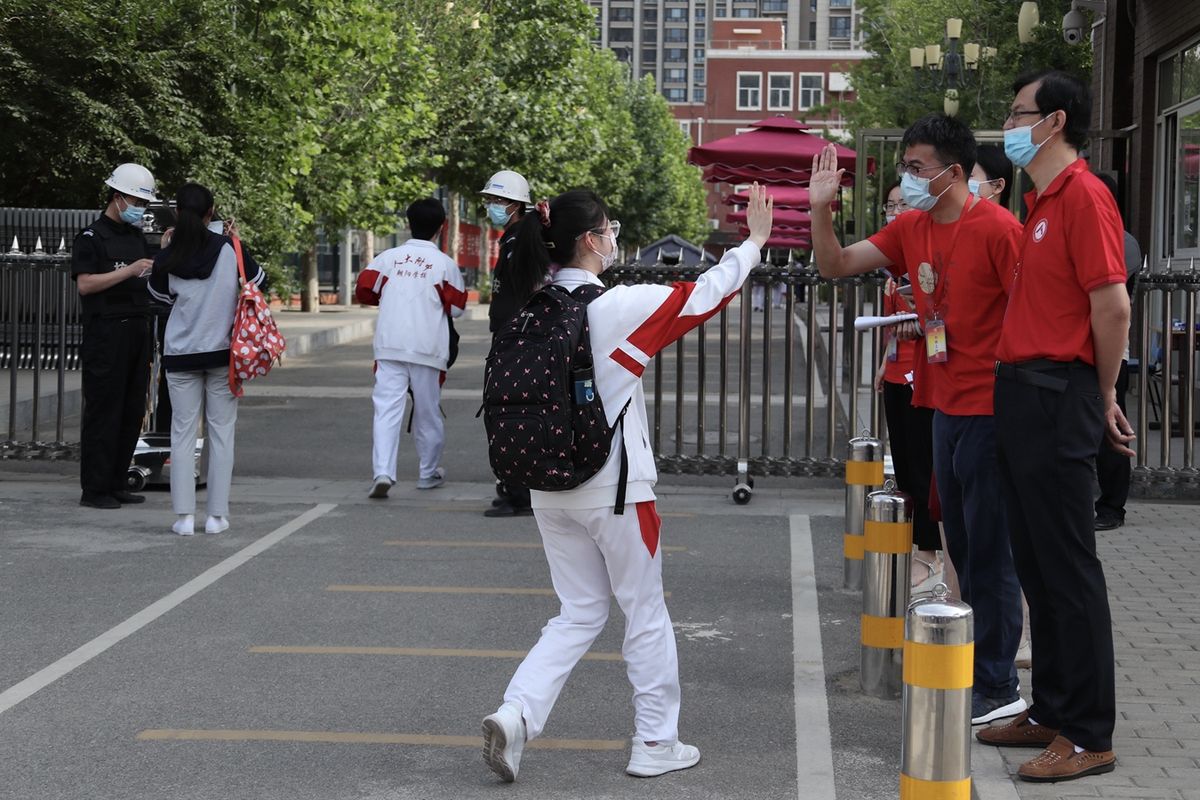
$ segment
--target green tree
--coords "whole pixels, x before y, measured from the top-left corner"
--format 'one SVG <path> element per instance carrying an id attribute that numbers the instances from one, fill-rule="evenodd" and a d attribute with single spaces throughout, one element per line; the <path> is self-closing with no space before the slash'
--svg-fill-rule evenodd
<path id="1" fill-rule="evenodd" d="M 874 127 L 906 127 L 921 115 L 942 110 L 945 87 L 920 83 L 909 63 L 909 48 L 943 42 L 946 18 L 955 17 L 963 19 L 962 42 L 971 41 L 998 49 L 996 58 L 984 61 L 969 75 L 970 85 L 959 90 L 960 106 L 957 116 L 973 128 L 1000 128 L 1011 101 L 1011 83 L 1020 72 L 1037 68 L 1057 68 L 1087 76 L 1091 67 L 1091 47 L 1067 45 L 1062 39 L 1058 23 L 1070 7 L 1070 0 L 1039 0 L 1042 23 L 1035 30 L 1035 41 L 1023 46 L 1019 41 L 1017 31 L 1018 4 L 1005 0 L 860 0 L 866 34 L 864 46 L 873 56 L 854 65 L 849 69 L 856 99 L 840 104 L 852 130 Z"/>

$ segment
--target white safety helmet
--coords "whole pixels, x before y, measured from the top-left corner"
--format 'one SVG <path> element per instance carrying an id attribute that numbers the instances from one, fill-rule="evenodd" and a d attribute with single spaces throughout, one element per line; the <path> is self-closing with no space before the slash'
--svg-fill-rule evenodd
<path id="1" fill-rule="evenodd" d="M 493 175 L 487 182 L 480 194 L 495 196 L 527 204 L 531 203 L 528 181 L 522 175 L 510 170 L 501 170 Z"/>
<path id="2" fill-rule="evenodd" d="M 151 202 L 157 202 L 158 198 L 155 193 L 155 181 L 151 172 L 141 165 L 133 163 L 125 163 L 117 166 L 105 181 L 106 185 L 124 194 Z"/>

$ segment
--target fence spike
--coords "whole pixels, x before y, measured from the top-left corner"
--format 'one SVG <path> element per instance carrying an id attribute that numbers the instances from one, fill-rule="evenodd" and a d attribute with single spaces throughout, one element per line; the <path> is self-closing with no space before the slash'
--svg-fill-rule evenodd
<path id="1" fill-rule="evenodd" d="M 11 248 L 8 252 L 9 255 L 18 255 L 22 253 L 19 246 L 17 237 L 15 235 L 13 241 Z"/>
<path id="2" fill-rule="evenodd" d="M 60 237 L 60 243 L 56 252 L 56 255 L 65 255 L 67 252 L 65 245 L 65 237 Z"/>
<path id="3" fill-rule="evenodd" d="M 40 236 L 38 236 L 35 245 L 34 254 L 44 255 L 45 253 Z"/>

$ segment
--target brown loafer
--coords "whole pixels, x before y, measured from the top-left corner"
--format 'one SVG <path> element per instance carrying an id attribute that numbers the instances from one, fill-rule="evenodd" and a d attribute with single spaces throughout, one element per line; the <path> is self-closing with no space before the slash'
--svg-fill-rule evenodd
<path id="1" fill-rule="evenodd" d="M 1113 751 L 1096 752 L 1085 750 L 1077 753 L 1073 744 L 1064 736 L 1057 736 L 1050 745 L 1037 756 L 1024 764 L 1018 770 L 1018 775 L 1023 780 L 1033 782 L 1054 782 L 1071 780 L 1087 776 L 1111 772 L 1115 769 L 1116 758 Z"/>
<path id="2" fill-rule="evenodd" d="M 1024 711 L 1004 725 L 982 728 L 976 732 L 976 738 L 983 743 L 1000 747 L 1048 747 L 1058 735 L 1058 731 L 1035 723 L 1030 723 L 1028 711 Z"/>

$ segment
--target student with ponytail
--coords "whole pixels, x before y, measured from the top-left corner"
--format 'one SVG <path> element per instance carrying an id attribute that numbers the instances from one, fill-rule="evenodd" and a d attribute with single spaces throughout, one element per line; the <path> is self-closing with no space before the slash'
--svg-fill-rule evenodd
<path id="1" fill-rule="evenodd" d="M 657 478 L 640 375 L 655 354 L 720 311 L 735 296 L 755 265 L 771 231 L 772 204 L 758 184 L 751 187 L 748 211 L 749 238 L 693 282 L 614 286 L 591 300 L 587 307 L 595 385 L 611 426 L 626 407 L 623 424 L 614 429 L 623 439 L 628 464 L 624 514 L 615 511 L 623 449 L 615 444 L 605 465 L 590 479 L 570 491 L 531 491 L 532 504 L 561 608 L 512 677 L 499 710 L 483 719 L 484 760 L 505 781 L 515 780 L 525 742 L 540 735 L 568 675 L 604 627 L 612 594 L 627 619 L 623 655 L 634 696 L 635 730 L 627 773 L 646 778 L 693 766 L 701 759 L 697 748 L 678 741 L 680 687 L 674 633 L 663 595 L 661 552 L 654 489 Z M 518 223 L 508 287 L 527 299 L 549 281 L 569 291 L 585 286 L 603 287 L 599 275 L 615 262 L 620 226 L 595 192 L 575 189 L 537 206 Z"/>
<path id="2" fill-rule="evenodd" d="M 229 385 L 230 342 L 239 289 L 239 268 L 231 239 L 208 229 L 214 215 L 214 198 L 209 188 L 190 182 L 177 190 L 177 221 L 167 246 L 155 257 L 148 290 L 158 300 L 173 306 L 165 329 L 162 364 L 166 372 L 172 408 L 171 497 L 177 519 L 171 528 L 178 535 L 194 534 L 195 493 L 195 444 L 201 406 L 205 408 L 206 444 L 208 455 L 206 533 L 218 533 L 228 529 L 229 499 L 233 465 L 237 401 Z M 265 273 L 243 249 L 245 279 L 265 288 Z"/>

